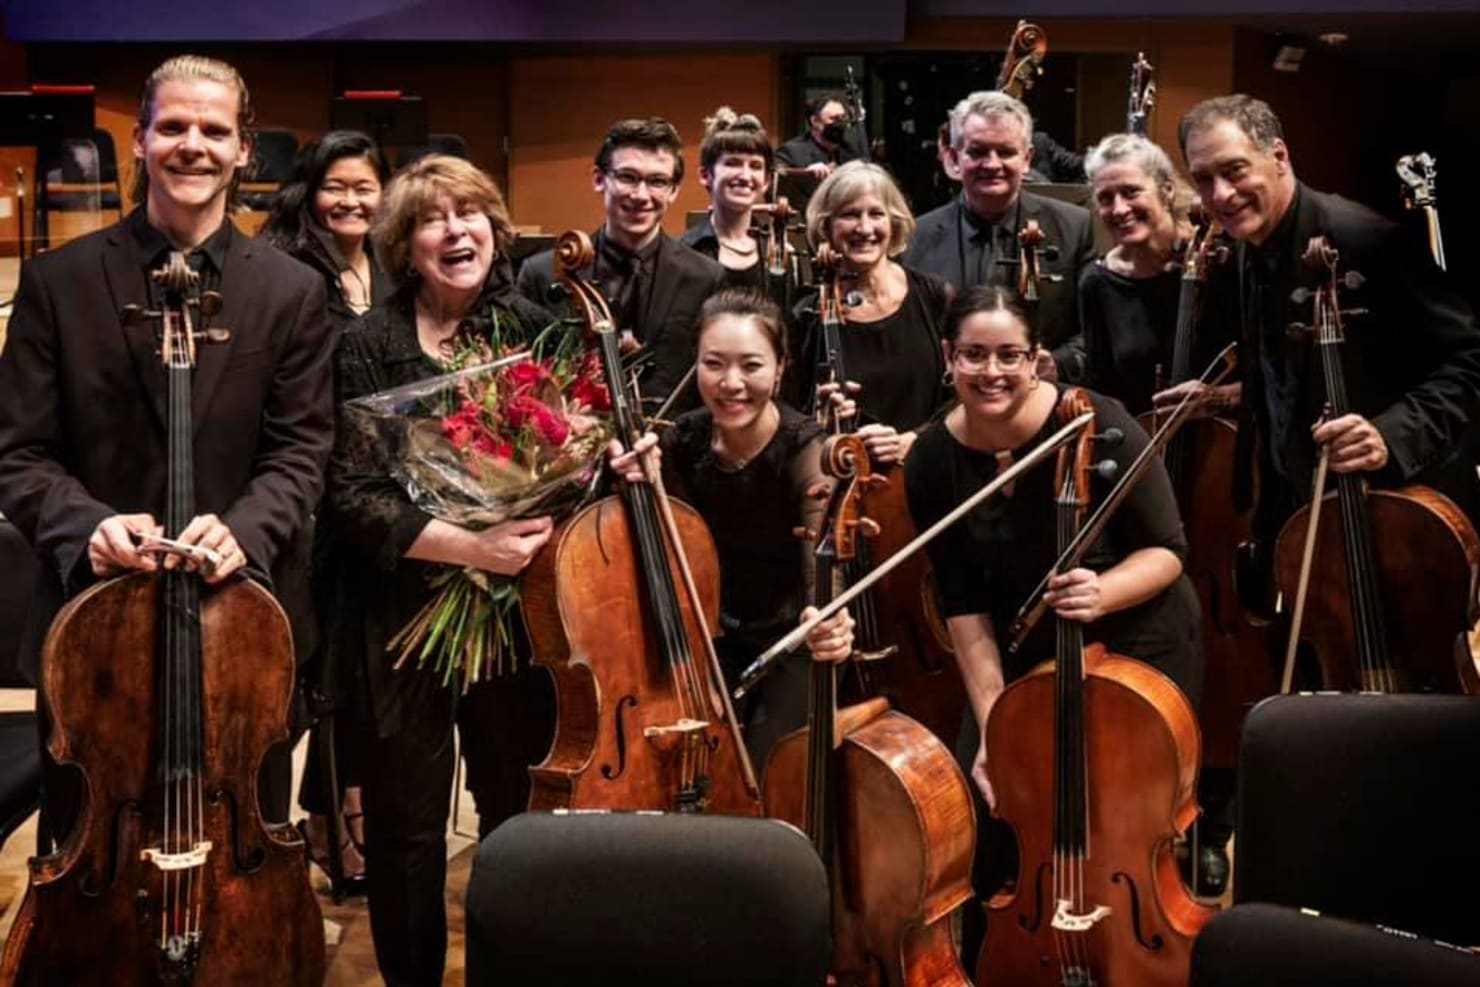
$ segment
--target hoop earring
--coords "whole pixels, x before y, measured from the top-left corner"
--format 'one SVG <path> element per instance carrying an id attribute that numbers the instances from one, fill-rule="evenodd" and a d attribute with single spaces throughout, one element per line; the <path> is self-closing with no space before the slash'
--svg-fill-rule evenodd
<path id="1" fill-rule="evenodd" d="M 946 386 L 953 386 L 954 380 L 954 373 L 952 368 L 948 365 L 944 371 L 941 378 L 941 383 Z"/>

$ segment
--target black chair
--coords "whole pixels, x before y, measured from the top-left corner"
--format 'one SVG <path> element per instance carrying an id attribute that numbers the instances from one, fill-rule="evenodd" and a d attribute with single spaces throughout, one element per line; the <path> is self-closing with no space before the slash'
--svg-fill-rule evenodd
<path id="1" fill-rule="evenodd" d="M 110 131 L 95 127 L 92 140 L 68 140 L 52 146 L 38 148 L 37 189 L 34 206 L 34 227 L 37 249 L 50 248 L 50 214 L 54 212 L 84 213 L 95 212 L 102 218 L 104 213 L 110 213 L 109 221 L 122 218 L 122 195 L 115 144 Z"/>
<path id="2" fill-rule="evenodd" d="M 1448 951 L 1411 935 L 1466 945 L 1480 944 L 1480 910 L 1472 905 L 1473 889 L 1480 880 L 1480 847 L 1469 832 L 1480 815 L 1480 787 L 1474 776 L 1480 760 L 1480 697 L 1417 695 L 1304 695 L 1275 697 L 1260 704 L 1246 717 L 1240 748 L 1233 909 L 1211 921 L 1194 947 L 1192 984 L 1203 987 L 1237 984 L 1426 984 L 1480 983 L 1480 959 Z M 1379 926 L 1412 934 L 1406 937 L 1381 931 Z M 1309 909 L 1327 917 L 1319 920 L 1298 910 Z"/>
<path id="3" fill-rule="evenodd" d="M 433 153 L 453 156 L 471 161 L 470 147 L 461 135 L 448 133 L 433 133 L 428 135 L 426 144 L 403 147 L 398 152 L 396 160 L 396 168 L 403 168 L 421 158 Z"/>
<path id="4" fill-rule="evenodd" d="M 1364 925 L 1267 904 L 1243 904 L 1213 918 L 1193 945 L 1190 984 L 1194 987 L 1339 987 L 1471 987 L 1480 982 L 1480 956 L 1452 947 Z"/>
<path id="5" fill-rule="evenodd" d="M 502 824 L 480 846 L 469 884 L 467 903 L 467 984 L 504 984 L 671 984 L 748 987 L 817 987 L 824 982 L 829 961 L 830 898 L 825 870 L 802 833 L 778 821 L 714 816 L 620 813 L 525 813 Z"/>
<path id="6" fill-rule="evenodd" d="M 240 198 L 247 209 L 255 211 L 270 210 L 279 187 L 291 178 L 299 141 L 293 130 L 269 129 L 257 130 L 254 136 L 254 151 L 251 171 Z"/>

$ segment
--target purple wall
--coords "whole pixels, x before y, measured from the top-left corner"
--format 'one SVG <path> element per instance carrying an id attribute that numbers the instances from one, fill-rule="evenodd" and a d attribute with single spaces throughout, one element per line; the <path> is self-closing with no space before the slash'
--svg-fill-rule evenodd
<path id="1" fill-rule="evenodd" d="M 15 42 L 78 41 L 194 41 L 373 40 L 549 42 L 647 42 L 892 43 L 904 39 L 906 0 L 746 0 L 702 3 L 691 0 L 497 0 L 257 0 L 247 3 L 186 4 L 173 0 L 9 0 L 5 5 L 5 33 Z"/>

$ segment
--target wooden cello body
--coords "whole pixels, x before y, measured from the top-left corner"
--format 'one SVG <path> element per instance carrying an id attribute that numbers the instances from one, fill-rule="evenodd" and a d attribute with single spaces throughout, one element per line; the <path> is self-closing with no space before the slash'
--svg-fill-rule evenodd
<path id="1" fill-rule="evenodd" d="M 719 582 L 717 552 L 705 524 L 690 507 L 668 501 L 655 482 L 626 484 L 622 493 L 590 505 L 565 522 L 531 563 L 521 581 L 521 608 L 536 660 L 550 671 L 556 688 L 558 726 L 546 760 L 531 769 L 530 809 L 581 808 L 715 812 L 760 816 L 760 793 L 713 655 L 709 629 L 718 626 Z M 557 275 L 597 341 L 620 436 L 630 449 L 641 434 L 634 397 L 624 386 L 615 325 L 600 293 L 573 274 L 591 262 L 592 246 L 584 234 L 565 234 L 556 249 Z"/>
<path id="2" fill-rule="evenodd" d="M 1304 613 L 1298 616 L 1299 636 L 1316 651 L 1322 688 L 1388 692 L 1415 691 L 1480 693 L 1480 659 L 1470 647 L 1470 633 L 1477 617 L 1477 583 L 1480 579 L 1480 537 L 1455 503 L 1432 489 L 1413 484 L 1393 491 L 1370 491 L 1360 473 L 1339 473 L 1335 492 L 1322 495 L 1320 517 L 1314 533 L 1306 594 L 1300 591 L 1303 549 L 1311 527 L 1312 504 L 1301 508 L 1286 523 L 1276 541 L 1275 579 L 1286 599 L 1304 600 Z M 1312 239 L 1304 259 L 1323 272 L 1323 281 L 1312 294 L 1315 310 L 1312 327 L 1326 387 L 1329 418 L 1347 414 L 1349 406 L 1340 352 L 1344 337 L 1338 288 L 1359 286 L 1362 278 L 1354 272 L 1337 276 L 1338 253 L 1323 236 Z"/>
<path id="3" fill-rule="evenodd" d="M 1187 699 L 1167 677 L 1145 664 L 1090 644 L 1084 652 L 1083 679 L 1085 795 L 1084 838 L 1090 849 L 1080 858 L 1060 850 L 1054 815 L 1059 785 L 1054 754 L 1060 747 L 1055 729 L 1060 665 L 1042 666 L 1008 688 L 993 707 L 986 734 L 997 813 L 1011 824 L 1018 840 L 1020 867 L 1014 892 L 991 901 L 988 932 L 976 973 L 976 987 L 1071 987 L 1180 987 L 1188 982 L 1191 942 L 1215 910 L 1192 898 L 1180 879 L 1172 842 L 1197 819 L 1195 792 L 1199 753 L 1197 721 Z M 1080 928 L 1074 918 L 1107 907 L 1109 914 Z M 1077 981 L 1064 967 L 1079 967 L 1088 977 Z M 1073 889 L 1082 907 L 1074 909 Z"/>
<path id="4" fill-rule="evenodd" d="M 78 824 L 55 855 L 32 859 L 30 885 L 5 948 L 0 980 L 8 984 L 321 984 L 325 967 L 322 919 L 305 871 L 302 844 L 292 827 L 265 825 L 258 809 L 256 781 L 262 757 L 270 745 L 285 740 L 294 669 L 287 618 L 269 592 L 248 581 L 233 582 L 205 598 L 201 616 L 206 757 L 202 830 L 212 849 L 196 879 L 206 888 L 198 921 L 205 931 L 189 976 L 172 977 L 160 959 L 159 936 L 169 877 L 140 854 L 165 842 L 170 808 L 155 774 L 149 730 L 165 703 L 156 686 L 154 621 L 163 579 L 142 574 L 117 578 L 89 589 L 61 610 L 43 648 L 44 690 L 52 718 L 51 753 L 59 763 L 79 765 L 86 775 L 88 794 Z"/>
<path id="5" fill-rule="evenodd" d="M 1004 690 L 992 707 L 984 731 L 989 776 L 997 798 L 997 812 L 1014 830 L 1019 848 L 1019 872 L 1012 890 L 994 898 L 976 973 L 977 987 L 1180 987 L 1188 982 L 1192 940 L 1215 910 L 1196 901 L 1181 882 L 1172 844 L 1197 818 L 1195 795 L 1200 749 L 1197 721 L 1189 702 L 1172 681 L 1149 665 L 1083 642 L 1083 624 L 1056 618 L 1057 660 L 1040 666 Z M 1072 545 L 1086 504 L 1095 439 L 1086 429 L 1071 460 L 1066 449 L 1060 453 L 1058 527 L 1061 551 Z M 1091 407 L 1085 392 L 1070 388 L 1059 401 L 1060 420 L 1070 420 Z M 1135 466 L 1119 480 L 1121 490 L 1139 479 Z"/>
<path id="6" fill-rule="evenodd" d="M 806 830 L 829 872 L 833 901 L 833 981 L 842 985 L 887 985 L 898 987 L 967 987 L 969 982 L 959 963 L 950 928 L 950 913 L 970 897 L 970 867 L 975 838 L 974 812 L 965 780 L 947 748 L 922 726 L 878 698 L 840 710 L 836 708 L 837 669 L 818 662 L 812 669 L 810 726 L 784 736 L 772 750 L 765 775 L 766 812 Z M 854 435 L 834 438 L 824 459 L 841 480 L 830 505 L 829 520 L 817 558 L 817 602 L 830 598 L 834 562 L 852 555 L 858 526 L 857 497 L 868 474 L 867 451 Z"/>
<path id="7" fill-rule="evenodd" d="M 182 566 L 110 579 L 87 590 L 62 609 L 49 631 L 42 652 L 42 693 L 53 725 L 48 745 L 57 763 L 78 767 L 84 781 L 78 817 L 54 854 L 31 860 L 31 882 L 0 960 L 0 982 L 8 984 L 320 984 L 324 977 L 323 921 L 308 881 L 302 843 L 290 826 L 266 824 L 258 806 L 258 773 L 269 746 L 288 737 L 287 717 L 296 678 L 288 620 L 268 591 L 239 578 L 207 590 L 200 575 Z M 196 341 L 220 337 L 192 329 L 191 308 L 204 308 L 198 277 L 177 252 L 155 275 L 167 299 L 159 318 L 168 385 L 166 533 L 176 537 L 194 514 L 193 429 L 189 410 Z M 200 557 L 215 554 L 176 544 L 173 548 Z"/>

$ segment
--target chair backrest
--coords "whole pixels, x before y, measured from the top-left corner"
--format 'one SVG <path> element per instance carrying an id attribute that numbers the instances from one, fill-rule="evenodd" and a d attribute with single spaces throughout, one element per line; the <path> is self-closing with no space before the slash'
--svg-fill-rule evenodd
<path id="1" fill-rule="evenodd" d="M 294 131 L 278 129 L 261 129 L 255 133 L 254 168 L 250 178 L 254 182 L 285 182 L 291 177 L 295 158 L 298 148 L 298 140 Z"/>
<path id="2" fill-rule="evenodd" d="M 1309 987 L 1313 985 L 1340 985 L 1344 987 L 1466 987 L 1480 982 L 1480 957 L 1454 948 L 1385 931 L 1373 926 L 1308 914 L 1275 905 L 1245 903 L 1218 914 L 1206 925 L 1193 945 L 1190 987 Z"/>
<path id="3" fill-rule="evenodd" d="M 1306 908 L 1357 921 L 1383 924 L 1456 943 L 1480 944 L 1480 908 L 1473 907 L 1473 888 L 1480 884 L 1480 843 L 1473 831 L 1480 814 L 1480 697 L 1421 695 L 1308 695 L 1275 697 L 1260 704 L 1246 718 L 1240 749 L 1234 887 L 1236 902 L 1266 902 Z"/>
<path id="4" fill-rule="evenodd" d="M 433 133 L 428 135 L 427 144 L 402 147 L 397 155 L 396 166 L 402 168 L 426 155 L 435 153 L 453 156 L 471 161 L 470 147 L 461 135 L 448 133 Z"/>
<path id="5" fill-rule="evenodd" d="M 830 899 L 825 870 L 803 834 L 775 820 L 641 813 L 525 813 L 502 824 L 479 847 L 467 896 L 467 984 L 684 984 L 817 987 L 824 982 L 829 959 Z"/>

